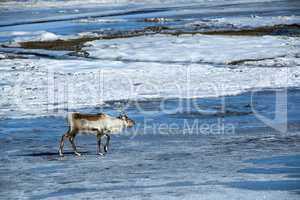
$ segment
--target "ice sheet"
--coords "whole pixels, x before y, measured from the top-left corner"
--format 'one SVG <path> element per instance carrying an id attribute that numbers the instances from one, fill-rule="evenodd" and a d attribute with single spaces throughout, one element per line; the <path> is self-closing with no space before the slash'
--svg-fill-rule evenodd
<path id="1" fill-rule="evenodd" d="M 142 4 L 169 4 L 188 3 L 207 3 L 207 1 L 205 0 L 190 0 L 186 1 L 182 0 L 146 0 L 142 1 L 138 0 L 88 0 L 83 3 L 82 1 L 78 0 L 63 1 L 57 0 L 26 0 L 25 2 L 15 1 L 4 1 L 0 3 L 0 6 L 8 8 L 16 6 L 21 7 L 31 7 L 29 8 L 36 7 L 42 8 L 49 7 L 57 7 L 78 6 L 82 7 L 86 6 L 90 6 L 94 4 L 98 5 L 105 4 L 109 4 L 113 5 L 118 4 L 143 3 Z M 250 0 L 243 1 L 239 0 L 234 0 L 236 1 L 230 1 L 233 2 L 237 3 L 254 2 L 264 2 L 275 1 L 273 0 L 254 0 L 250 1 Z M 221 0 L 219 1 L 214 2 L 208 1 L 212 4 L 225 3 L 227 2 L 225 0 Z"/>
<path id="2" fill-rule="evenodd" d="M 90 106 L 100 105 L 109 100 L 124 100 L 128 99 L 132 100 L 158 98 L 182 98 L 213 97 L 225 95 L 234 95 L 254 88 L 258 89 L 266 88 L 289 87 L 295 87 L 300 86 L 300 78 L 299 60 L 292 57 L 288 57 L 284 60 L 251 62 L 245 65 L 230 67 L 216 67 L 212 64 L 177 64 L 161 63 L 158 58 L 156 62 L 138 62 L 130 61 L 124 62 L 101 59 L 85 60 L 63 60 L 41 59 L 36 60 L 24 59 L 9 60 L 7 59 L 0 60 L 1 68 L 1 115 L 6 116 L 10 115 L 13 116 L 33 114 L 46 114 L 48 109 L 62 109 L 67 107 L 73 109 Z M 284 62 L 279 67 L 269 66 L 269 62 Z M 171 51 L 169 57 L 175 53 Z M 140 49 L 135 52 L 143 51 Z M 290 66 L 291 62 L 294 66 Z"/>
<path id="3" fill-rule="evenodd" d="M 300 43 L 297 38 L 277 37 L 273 36 L 255 37 L 219 36 L 210 36 L 198 34 L 196 35 L 181 35 L 177 37 L 163 35 L 145 36 L 123 39 L 90 42 L 91 47 L 87 48 L 87 50 L 90 54 L 90 56 L 100 59 L 125 60 L 147 62 L 170 62 L 187 63 L 185 64 L 207 62 L 217 64 L 226 64 L 235 61 L 251 59 L 275 58 L 281 56 L 294 55 L 300 53 L 298 46 Z"/>

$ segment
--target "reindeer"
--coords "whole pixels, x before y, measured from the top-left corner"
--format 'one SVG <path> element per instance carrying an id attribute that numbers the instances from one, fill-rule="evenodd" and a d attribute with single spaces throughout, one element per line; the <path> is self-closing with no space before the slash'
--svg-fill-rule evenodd
<path id="1" fill-rule="evenodd" d="M 116 132 L 118 132 L 126 128 L 130 128 L 134 126 L 135 122 L 131 119 L 128 118 L 126 114 L 122 114 L 117 117 L 113 117 L 106 114 L 101 113 L 97 114 L 89 114 L 73 113 L 69 113 L 68 117 L 69 129 L 61 138 L 60 142 L 59 153 L 60 156 L 63 156 L 64 138 L 68 138 L 71 144 L 74 151 L 75 155 L 80 156 L 82 155 L 77 151 L 76 146 L 74 142 L 75 136 L 79 133 L 96 135 L 97 141 L 97 154 L 104 155 L 100 150 L 101 142 L 101 137 L 105 135 L 107 139 L 104 148 L 104 152 L 107 153 L 110 139 L 110 135 Z"/>

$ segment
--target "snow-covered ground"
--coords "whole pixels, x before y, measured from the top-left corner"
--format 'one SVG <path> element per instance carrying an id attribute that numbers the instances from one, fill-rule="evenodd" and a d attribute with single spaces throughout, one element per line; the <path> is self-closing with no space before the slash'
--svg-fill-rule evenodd
<path id="1" fill-rule="evenodd" d="M 233 115 L 229 114 L 222 118 L 226 126 L 231 123 L 244 128 L 244 132 L 213 134 L 200 134 L 196 129 L 188 134 L 183 134 L 182 130 L 187 122 L 191 127 L 197 119 L 200 125 L 213 126 L 218 117 L 189 113 L 168 115 L 160 111 L 156 101 L 148 100 L 141 105 L 150 112 L 156 110 L 158 114 L 151 114 L 146 116 L 137 108 L 131 107 L 128 111 L 128 115 L 136 121 L 137 125 L 133 130 L 128 130 L 129 135 L 114 135 L 111 140 L 111 148 L 106 156 L 100 157 L 95 154 L 96 142 L 94 137 L 78 136 L 76 142 L 83 157 L 77 157 L 70 153 L 71 149 L 69 143 L 65 145 L 65 158 L 59 158 L 57 154 L 58 143 L 61 136 L 68 128 L 63 117 L 45 117 L 39 116 L 29 119 L 1 119 L 0 124 L 1 129 L 0 140 L 1 144 L 0 171 L 1 179 L 0 198 L 7 199 L 80 199 L 92 198 L 121 199 L 202 199 L 210 200 L 219 199 L 262 199 L 272 200 L 276 198 L 294 200 L 299 199 L 299 132 L 283 134 L 275 133 L 271 130 L 251 129 L 258 121 L 254 114 Z M 289 92 L 289 116 L 295 115 L 293 119 L 289 118 L 290 125 L 299 128 L 299 120 L 296 109 L 299 105 L 299 89 Z M 263 92 L 256 95 L 255 100 L 263 114 L 272 114 L 273 93 Z M 249 95 L 240 95 L 226 98 L 226 108 L 232 107 L 239 110 L 250 102 Z M 214 108 L 214 100 L 205 99 L 199 102 L 200 106 Z M 171 100 L 168 104 L 169 108 L 175 107 L 178 101 Z M 112 106 L 102 110 L 109 113 L 116 107 Z M 92 113 L 99 109 L 93 108 Z M 180 126 L 177 130 L 174 124 Z M 137 133 L 136 137 L 133 132 Z"/>
<path id="2" fill-rule="evenodd" d="M 147 62 L 183 63 L 184 64 L 207 62 L 215 65 L 222 64 L 226 64 L 235 61 L 251 59 L 257 60 L 267 58 L 273 58 L 287 56 L 294 57 L 300 53 L 299 45 L 300 45 L 298 38 L 289 38 L 268 36 L 260 37 L 251 37 L 221 36 L 208 36 L 197 34 L 199 35 L 165 36 L 161 35 L 136 37 L 132 38 L 90 42 L 91 47 L 88 47 L 87 50 L 90 54 L 91 57 L 102 59 L 123 60 Z M 295 61 L 294 65 L 297 65 L 297 58 L 291 58 Z"/>
<path id="3" fill-rule="evenodd" d="M 144 36 L 124 39 L 102 40 L 90 42 L 85 49 L 91 56 L 86 59 L 64 59 L 58 60 L 41 58 L 37 59 L 17 59 L 13 60 L 5 59 L 1 60 L 1 116 L 13 116 L 17 114 L 33 114 L 44 113 L 53 106 L 61 109 L 66 106 L 70 109 L 99 105 L 106 101 L 117 100 L 136 100 L 156 98 L 179 98 L 214 97 L 238 94 L 253 89 L 288 87 L 300 87 L 300 61 L 299 56 L 300 52 L 298 39 L 273 36 L 256 37 L 184 35 L 178 37 L 172 36 L 156 35 L 154 36 Z M 233 62 L 240 62 L 239 64 L 229 65 Z"/>

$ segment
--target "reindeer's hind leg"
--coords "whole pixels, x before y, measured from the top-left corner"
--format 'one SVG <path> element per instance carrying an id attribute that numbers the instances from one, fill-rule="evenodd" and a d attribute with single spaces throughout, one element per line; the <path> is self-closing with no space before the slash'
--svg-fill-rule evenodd
<path id="1" fill-rule="evenodd" d="M 68 132 L 63 135 L 62 136 L 60 141 L 59 154 L 61 156 L 63 156 L 64 140 L 66 136 L 67 138 L 70 132 L 70 129 Z"/>
<path id="2" fill-rule="evenodd" d="M 77 133 L 76 129 L 75 131 L 70 132 L 69 136 L 68 137 L 71 144 L 74 152 L 76 154 L 74 155 L 81 156 L 81 155 L 77 150 L 74 140 Z"/>

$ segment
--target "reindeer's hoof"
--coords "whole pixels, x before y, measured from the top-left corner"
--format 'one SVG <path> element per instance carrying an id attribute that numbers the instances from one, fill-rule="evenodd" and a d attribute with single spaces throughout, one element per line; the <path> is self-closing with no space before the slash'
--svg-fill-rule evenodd
<path id="1" fill-rule="evenodd" d="M 81 156 L 81 154 L 77 152 L 75 152 L 76 157 L 77 156 Z"/>
<path id="2" fill-rule="evenodd" d="M 60 151 L 59 152 L 59 156 L 62 157 L 65 155 Z"/>
<path id="3" fill-rule="evenodd" d="M 106 154 L 99 152 L 97 154 L 101 156 L 104 156 Z"/>

